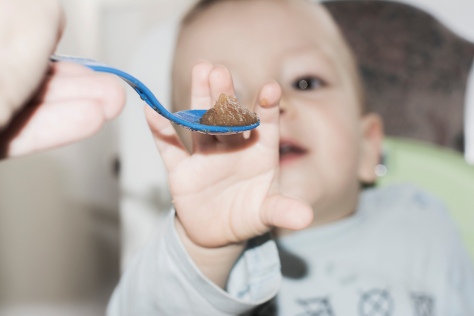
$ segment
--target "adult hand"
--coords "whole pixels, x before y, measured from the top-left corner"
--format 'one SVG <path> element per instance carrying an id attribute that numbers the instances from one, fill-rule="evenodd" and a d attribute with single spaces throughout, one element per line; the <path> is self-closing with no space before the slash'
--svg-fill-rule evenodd
<path id="1" fill-rule="evenodd" d="M 65 20 L 63 11 L 58 0 L 0 0 L 0 158 L 19 156 L 71 143 L 89 136 L 98 131 L 105 121 L 117 116 L 126 100 L 124 90 L 118 79 L 106 74 L 97 73 L 81 66 L 65 63 L 50 64 L 49 57 L 55 50 L 64 28 Z"/>

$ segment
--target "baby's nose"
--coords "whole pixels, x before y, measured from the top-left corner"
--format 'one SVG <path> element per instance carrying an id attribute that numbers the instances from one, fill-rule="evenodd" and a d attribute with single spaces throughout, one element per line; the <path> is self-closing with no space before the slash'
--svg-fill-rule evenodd
<path id="1" fill-rule="evenodd" d="M 291 105 L 291 104 L 287 98 L 282 97 L 280 101 L 280 106 L 279 104 L 280 110 L 280 116 L 283 116 L 288 117 L 293 115 L 294 110 Z"/>

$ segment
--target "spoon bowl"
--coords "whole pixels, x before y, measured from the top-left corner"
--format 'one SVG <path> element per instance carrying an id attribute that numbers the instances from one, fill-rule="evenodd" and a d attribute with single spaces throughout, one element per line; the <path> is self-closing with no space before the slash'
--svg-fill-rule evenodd
<path id="1" fill-rule="evenodd" d="M 200 119 L 207 110 L 189 110 L 172 113 L 165 109 L 149 89 L 137 79 L 127 73 L 94 60 L 78 57 L 59 55 L 54 54 L 50 58 L 51 61 L 56 62 L 62 61 L 71 62 L 85 66 L 95 71 L 110 73 L 118 76 L 131 86 L 150 107 L 164 117 L 176 124 L 184 127 L 193 131 L 199 132 L 212 135 L 227 135 L 239 133 L 256 128 L 261 123 L 259 122 L 251 125 L 234 127 L 222 126 L 212 126 L 200 124 Z"/>

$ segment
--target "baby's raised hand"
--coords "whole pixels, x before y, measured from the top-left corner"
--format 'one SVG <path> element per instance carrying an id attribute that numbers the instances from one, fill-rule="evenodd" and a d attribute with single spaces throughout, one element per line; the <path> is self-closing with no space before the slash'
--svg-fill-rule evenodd
<path id="1" fill-rule="evenodd" d="M 243 242 L 251 238 L 265 233 L 273 226 L 295 230 L 302 229 L 308 226 L 312 219 L 312 210 L 308 205 L 300 201 L 280 194 L 278 182 L 279 162 L 279 100 L 282 92 L 276 81 L 263 86 L 255 103 L 254 110 L 260 118 L 261 124 L 256 130 L 251 131 L 250 136 L 246 138 L 242 133 L 228 136 L 213 136 L 193 132 L 193 154 L 188 153 L 170 122 L 146 106 L 146 115 L 157 145 L 169 174 L 169 184 L 178 220 L 190 241 L 202 248 L 215 248 Z M 200 63 L 194 67 L 192 77 L 191 109 L 207 109 L 212 107 L 222 92 L 235 97 L 231 74 L 224 66 L 215 67 L 209 63 Z"/>

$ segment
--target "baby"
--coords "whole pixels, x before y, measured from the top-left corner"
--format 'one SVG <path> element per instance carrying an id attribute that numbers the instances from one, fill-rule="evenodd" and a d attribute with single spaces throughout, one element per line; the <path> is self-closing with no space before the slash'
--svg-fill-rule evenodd
<path id="1" fill-rule="evenodd" d="M 376 181 L 375 167 L 379 163 L 383 133 L 380 117 L 364 111 L 364 97 L 353 56 L 334 22 L 322 6 L 301 0 L 203 0 L 198 3 L 183 20 L 176 49 L 173 73 L 173 98 L 176 111 L 211 108 L 221 93 L 237 97 L 242 104 L 258 114 L 262 124 L 253 132 L 228 136 L 211 136 L 173 128 L 170 122 L 146 107 L 146 116 L 168 173 L 174 209 L 157 230 L 157 235 L 126 269 L 109 305 L 108 315 L 261 315 L 474 315 L 474 277 L 471 264 L 445 211 L 436 200 L 416 188 L 407 185 L 361 191 L 361 186 Z M 268 304 L 276 294 L 276 305 Z M 270 237 L 272 230 L 279 247 Z"/>

